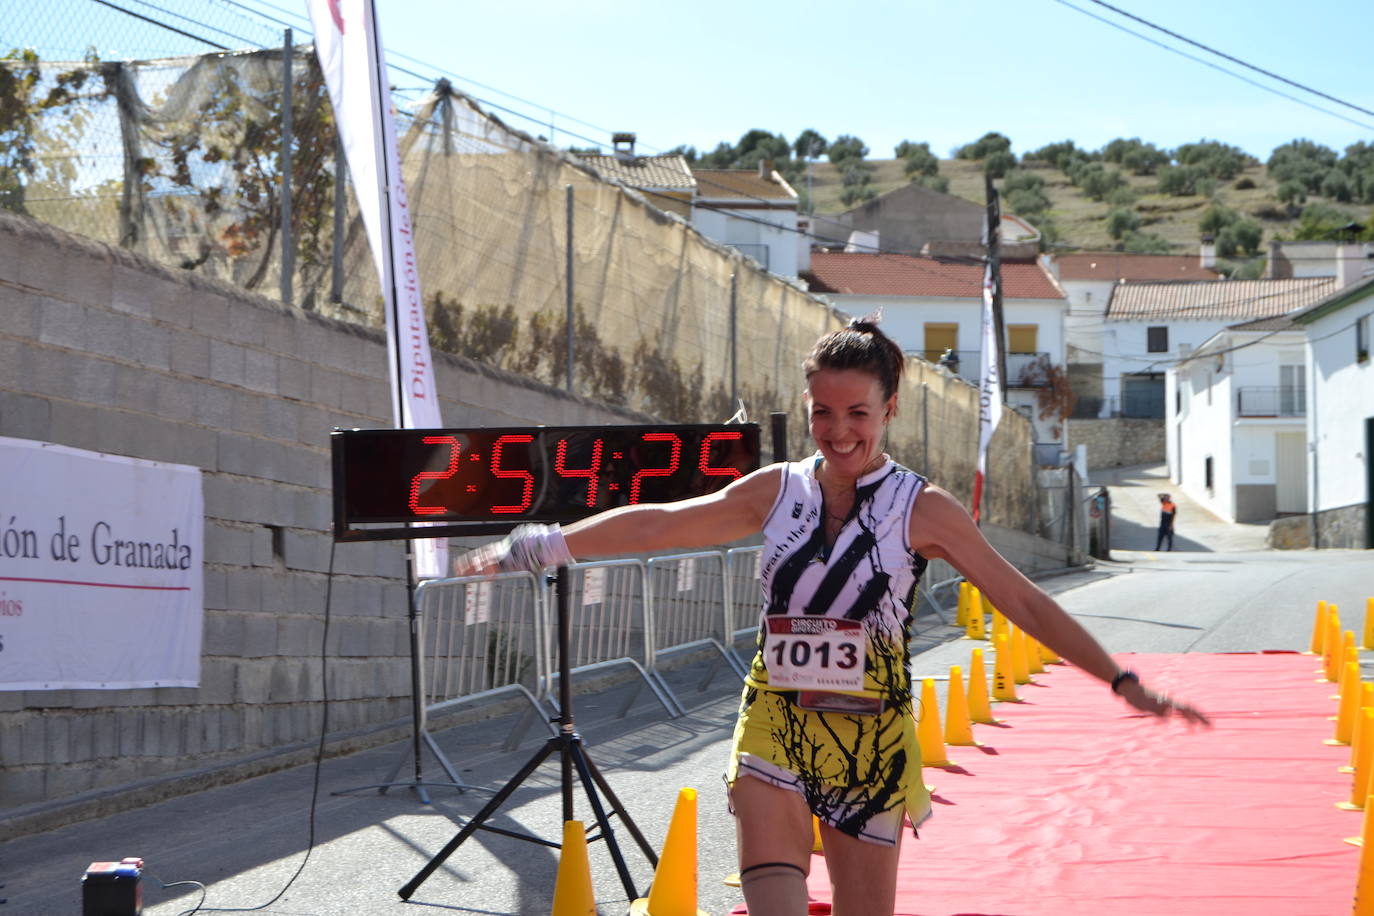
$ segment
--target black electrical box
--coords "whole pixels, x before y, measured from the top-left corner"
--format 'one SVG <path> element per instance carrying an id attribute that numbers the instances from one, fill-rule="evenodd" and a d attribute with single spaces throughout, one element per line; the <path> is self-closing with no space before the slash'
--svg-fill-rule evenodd
<path id="1" fill-rule="evenodd" d="M 143 909 L 143 898 L 141 877 L 143 859 L 130 857 L 117 862 L 94 862 L 88 867 L 82 880 L 82 916 L 141 916 Z"/>

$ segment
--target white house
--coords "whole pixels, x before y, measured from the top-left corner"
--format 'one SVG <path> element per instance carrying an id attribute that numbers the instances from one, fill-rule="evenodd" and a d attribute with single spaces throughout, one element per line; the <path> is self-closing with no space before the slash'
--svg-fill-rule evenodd
<path id="1" fill-rule="evenodd" d="M 1165 371 L 1219 333 L 1237 323 L 1284 315 L 1318 302 L 1338 288 L 1336 277 L 1271 280 L 1175 282 L 1118 282 L 1113 288 L 1104 318 L 1102 339 L 1104 416 L 1165 417 Z"/>
<path id="2" fill-rule="evenodd" d="M 1119 252 L 1083 252 L 1044 257 L 1046 264 L 1067 296 L 1066 331 L 1067 362 L 1078 399 L 1077 416 L 1111 415 L 1112 410 L 1102 411 L 1105 313 L 1115 287 L 1122 281 L 1168 282 L 1224 280 L 1223 276 L 1203 263 L 1203 258 L 1183 255 L 1130 254 Z"/>
<path id="3" fill-rule="evenodd" d="M 957 374 L 976 385 L 980 366 L 983 265 L 972 259 L 958 261 L 903 255 L 814 251 L 810 270 L 802 275 L 814 291 L 848 314 L 861 316 L 882 308 L 884 330 L 908 353 L 935 363 L 947 349 L 958 357 Z M 1003 262 L 1001 268 L 1007 350 L 1008 403 L 1032 417 L 1041 451 L 1057 453 L 1063 442 L 1062 424 L 1038 418 L 1037 393 L 1042 383 L 1025 372 L 1035 362 L 1062 368 L 1065 358 L 1063 324 L 1066 301 L 1063 292 L 1040 263 L 1033 260 Z"/>
<path id="4" fill-rule="evenodd" d="M 740 250 L 772 273 L 786 277 L 795 277 L 806 268 L 810 249 L 809 240 L 799 224 L 799 198 L 796 191 L 764 160 L 756 170 L 692 169 L 696 186 L 691 218 L 692 225 L 707 237 Z"/>
<path id="5" fill-rule="evenodd" d="M 1225 519 L 1248 522 L 1270 520 L 1281 514 L 1305 513 L 1308 507 L 1305 452 L 1307 400 L 1305 378 L 1305 335 L 1289 318 L 1282 316 L 1233 324 L 1212 336 L 1167 372 L 1166 444 L 1170 477 L 1184 492 Z"/>
<path id="6" fill-rule="evenodd" d="M 1310 393 L 1305 435 L 1310 447 L 1306 455 L 1308 503 L 1314 512 L 1313 544 L 1320 547 L 1374 548 L 1374 366 L 1370 357 L 1374 349 L 1374 275 L 1339 291 L 1291 317 L 1306 333 L 1307 386 Z"/>

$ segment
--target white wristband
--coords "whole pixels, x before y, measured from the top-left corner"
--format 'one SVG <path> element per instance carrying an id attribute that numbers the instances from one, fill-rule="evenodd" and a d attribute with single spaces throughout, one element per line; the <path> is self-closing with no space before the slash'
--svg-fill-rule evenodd
<path id="1" fill-rule="evenodd" d="M 500 569 L 507 572 L 525 570 L 536 573 L 547 567 L 565 565 L 574 562 L 560 527 L 556 524 L 552 525 L 527 524 L 517 527 L 502 541 L 498 564 Z"/>

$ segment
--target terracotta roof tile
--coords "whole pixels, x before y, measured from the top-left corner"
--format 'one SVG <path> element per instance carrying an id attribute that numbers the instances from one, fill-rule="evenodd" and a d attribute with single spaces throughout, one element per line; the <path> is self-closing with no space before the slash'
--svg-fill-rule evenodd
<path id="1" fill-rule="evenodd" d="M 1214 270 L 1201 267 L 1197 256 L 1176 255 L 1127 254 L 1115 252 L 1088 252 L 1062 255 L 1055 258 L 1061 280 L 1117 280 L 1154 281 L 1196 281 L 1221 279 L 1221 275 Z"/>
<path id="2" fill-rule="evenodd" d="M 711 169 L 693 169 L 692 173 L 697 182 L 698 197 L 705 200 L 722 199 L 760 199 L 796 202 L 799 196 L 775 171 L 768 177 L 761 177 L 757 170 Z"/>
<path id="3" fill-rule="evenodd" d="M 577 158 L 606 178 L 634 188 L 692 191 L 697 186 L 691 170 L 683 156 L 676 154 L 653 156 L 639 156 L 626 160 L 612 154 L 580 154 Z"/>
<path id="4" fill-rule="evenodd" d="M 1115 287 L 1105 315 L 1106 320 L 1133 321 L 1152 319 L 1195 320 L 1232 320 L 1241 321 L 1282 315 L 1315 303 L 1336 289 L 1335 277 L 1267 280 L 1235 280 L 1222 282 L 1120 283 Z"/>
<path id="5" fill-rule="evenodd" d="M 979 263 L 957 262 L 901 255 L 829 252 L 816 251 L 811 254 L 811 270 L 803 275 L 817 292 L 839 294 L 935 297 L 981 299 L 984 268 Z M 1006 262 L 1001 265 L 1004 298 L 1024 299 L 1064 299 L 1064 293 L 1039 263 L 1031 262 Z"/>

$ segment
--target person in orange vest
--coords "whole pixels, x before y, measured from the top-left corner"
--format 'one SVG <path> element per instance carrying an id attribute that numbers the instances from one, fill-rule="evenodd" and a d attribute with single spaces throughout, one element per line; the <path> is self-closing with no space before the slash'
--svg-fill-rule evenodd
<path id="1" fill-rule="evenodd" d="M 1173 550 L 1174 536 L 1174 524 L 1177 510 L 1168 493 L 1160 493 L 1159 497 L 1160 503 L 1160 516 L 1155 551 L 1160 550 L 1162 544 L 1167 540 L 1169 552 Z"/>

